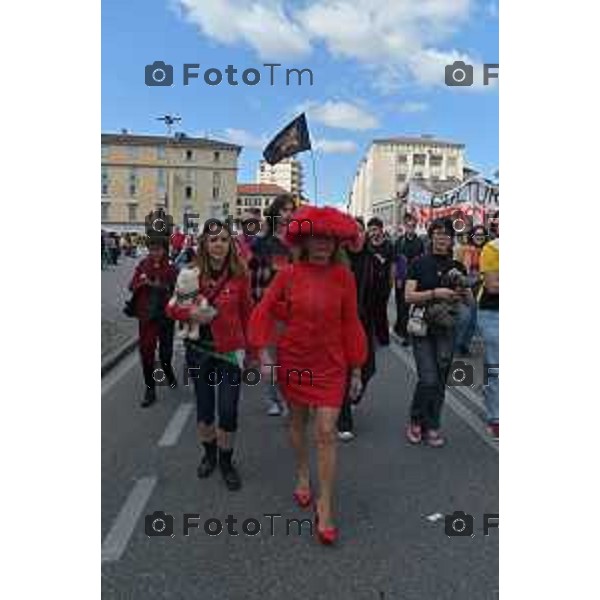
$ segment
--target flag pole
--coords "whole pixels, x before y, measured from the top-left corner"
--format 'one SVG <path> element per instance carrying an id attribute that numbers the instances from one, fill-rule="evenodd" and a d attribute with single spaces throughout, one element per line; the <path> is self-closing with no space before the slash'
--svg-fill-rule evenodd
<path id="1" fill-rule="evenodd" d="M 314 152 L 312 148 L 311 147 L 310 152 L 312 164 L 313 177 L 314 197 L 315 206 L 318 206 L 317 191 L 317 181 L 316 166 L 316 162 Z"/>

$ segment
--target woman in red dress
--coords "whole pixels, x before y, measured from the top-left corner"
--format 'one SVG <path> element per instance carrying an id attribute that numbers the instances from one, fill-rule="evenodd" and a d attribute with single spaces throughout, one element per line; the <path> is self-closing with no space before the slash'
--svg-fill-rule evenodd
<path id="1" fill-rule="evenodd" d="M 355 240 L 359 233 L 357 225 L 353 218 L 335 209 L 306 206 L 297 211 L 288 227 L 287 241 L 299 250 L 299 260 L 279 272 L 252 314 L 249 326 L 250 344 L 259 349 L 264 374 L 273 374 L 290 409 L 290 435 L 297 462 L 296 485 L 293 497 L 301 507 L 312 505 L 309 469 L 307 434 L 309 409 L 314 409 L 320 495 L 315 505 L 315 526 L 318 539 L 323 543 L 333 543 L 337 537 L 337 530 L 333 525 L 332 502 L 336 463 L 337 420 L 348 384 L 353 395 L 359 395 L 361 386 L 361 367 L 366 360 L 367 350 L 366 338 L 358 314 L 354 279 L 348 267 L 339 260 L 341 242 Z M 276 367 L 265 349 L 274 340 L 278 320 L 284 323 L 284 328 L 275 341 L 278 361 Z"/>

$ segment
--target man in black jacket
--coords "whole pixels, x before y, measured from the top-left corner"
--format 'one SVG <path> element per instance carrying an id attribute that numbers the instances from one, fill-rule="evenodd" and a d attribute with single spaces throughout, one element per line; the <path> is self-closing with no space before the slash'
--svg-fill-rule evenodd
<path id="1" fill-rule="evenodd" d="M 383 229 L 383 222 L 377 217 L 373 217 L 367 222 L 368 234 L 368 251 L 374 256 L 374 277 L 373 302 L 375 333 L 376 340 L 383 346 L 389 345 L 389 326 L 387 312 L 387 307 L 390 293 L 393 286 L 393 270 L 394 266 L 393 255 L 393 244 L 385 237 Z"/>

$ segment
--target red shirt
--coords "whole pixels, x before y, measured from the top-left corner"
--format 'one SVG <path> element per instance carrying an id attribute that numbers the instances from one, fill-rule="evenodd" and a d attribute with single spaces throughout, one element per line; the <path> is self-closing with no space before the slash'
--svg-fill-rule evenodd
<path id="1" fill-rule="evenodd" d="M 186 237 L 182 232 L 177 232 L 171 235 L 171 245 L 174 251 L 180 252 L 183 247 Z"/>
<path id="2" fill-rule="evenodd" d="M 231 278 L 225 283 L 212 303 L 218 312 L 209 325 L 214 342 L 216 352 L 224 353 L 248 348 L 247 329 L 250 313 L 252 309 L 252 304 L 250 292 L 250 282 L 247 274 L 237 277 Z M 167 307 L 166 312 L 171 319 L 187 321 L 195 307 L 191 306 L 172 305 Z M 202 286 L 199 291 L 202 295 Z"/>
<path id="3" fill-rule="evenodd" d="M 175 268 L 166 257 L 157 262 L 151 257 L 146 257 L 137 264 L 128 288 L 134 293 L 133 303 L 136 316 L 142 320 L 146 320 L 151 317 L 150 312 L 151 296 L 155 295 L 158 304 L 163 309 L 170 297 L 174 288 L 177 276 L 177 272 Z M 152 281 L 159 284 L 157 287 L 149 285 Z"/>

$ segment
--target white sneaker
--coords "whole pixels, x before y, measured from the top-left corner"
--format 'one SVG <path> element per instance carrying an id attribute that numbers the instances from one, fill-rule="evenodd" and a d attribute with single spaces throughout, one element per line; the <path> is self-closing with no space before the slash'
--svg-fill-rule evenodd
<path id="1" fill-rule="evenodd" d="M 345 442 L 350 441 L 355 438 L 355 434 L 353 432 L 349 431 L 339 431 L 338 434 L 338 439 Z"/>
<path id="2" fill-rule="evenodd" d="M 280 404 L 277 402 L 273 402 L 269 408 L 267 412 L 268 417 L 269 416 L 281 416 L 282 412 L 282 408 Z"/>

